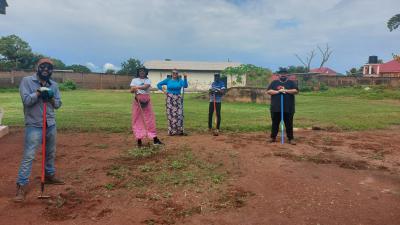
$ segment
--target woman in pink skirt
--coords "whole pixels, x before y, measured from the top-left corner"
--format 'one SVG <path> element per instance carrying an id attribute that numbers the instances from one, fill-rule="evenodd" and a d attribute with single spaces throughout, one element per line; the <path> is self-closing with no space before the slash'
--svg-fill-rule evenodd
<path id="1" fill-rule="evenodd" d="M 131 87 L 130 92 L 136 94 L 132 106 L 132 128 L 134 135 L 137 140 L 138 147 L 142 147 L 142 139 L 147 136 L 148 138 L 152 138 L 154 145 L 162 145 L 163 143 L 157 138 L 155 118 L 150 99 L 150 91 L 151 81 L 147 78 L 148 72 L 145 67 L 141 67 L 137 69 L 137 78 L 132 79 L 130 86 Z"/>

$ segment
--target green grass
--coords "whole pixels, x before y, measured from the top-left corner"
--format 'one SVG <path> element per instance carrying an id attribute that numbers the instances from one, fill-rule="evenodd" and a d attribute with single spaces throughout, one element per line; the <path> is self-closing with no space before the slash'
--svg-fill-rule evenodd
<path id="1" fill-rule="evenodd" d="M 382 128 L 400 123 L 400 91 L 377 88 L 367 91 L 362 88 L 337 88 L 322 92 L 312 92 L 302 93 L 296 96 L 296 102 L 295 127 L 308 127 L 313 125 L 326 126 L 331 126 L 346 130 L 360 130 Z M 59 129 L 87 131 L 129 132 L 131 124 L 131 109 L 132 95 L 125 91 L 99 90 L 77 90 L 75 91 L 62 91 L 63 106 L 57 111 L 57 125 Z M 262 104 L 246 103 L 230 103 L 224 102 L 222 108 L 222 129 L 226 131 L 240 132 L 251 131 L 265 131 L 270 128 L 269 103 Z M 186 94 L 184 107 L 185 117 L 184 125 L 187 131 L 203 131 L 207 129 L 208 101 L 197 98 L 198 94 Z M 5 113 L 2 123 L 12 126 L 24 126 L 21 100 L 18 91 L 8 90 L 0 93 L 0 107 L 4 107 Z M 156 116 L 158 130 L 166 130 L 167 123 L 165 112 L 165 97 L 161 94 L 152 94 L 153 106 Z"/>

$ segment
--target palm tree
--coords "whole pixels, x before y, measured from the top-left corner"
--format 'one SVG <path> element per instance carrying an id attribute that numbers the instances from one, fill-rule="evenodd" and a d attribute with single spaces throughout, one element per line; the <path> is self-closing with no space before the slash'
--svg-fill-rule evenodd
<path id="1" fill-rule="evenodd" d="M 400 26 L 400 14 L 396 14 L 398 15 L 394 15 L 392 18 L 391 17 L 387 23 L 387 26 L 390 31 L 392 31 L 396 29 Z"/>

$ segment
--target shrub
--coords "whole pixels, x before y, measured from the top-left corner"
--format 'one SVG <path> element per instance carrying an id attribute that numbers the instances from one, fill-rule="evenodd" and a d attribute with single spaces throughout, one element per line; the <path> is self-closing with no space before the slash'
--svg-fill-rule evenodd
<path id="1" fill-rule="evenodd" d="M 64 82 L 59 85 L 59 89 L 64 91 L 67 90 L 73 90 L 77 89 L 77 86 L 75 82 L 71 80 L 68 80 Z"/>

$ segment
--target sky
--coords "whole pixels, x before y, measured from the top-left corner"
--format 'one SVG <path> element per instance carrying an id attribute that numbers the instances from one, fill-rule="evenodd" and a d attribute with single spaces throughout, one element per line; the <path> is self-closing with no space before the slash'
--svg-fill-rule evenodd
<path id="1" fill-rule="evenodd" d="M 79 0 L 65 0 L 61 1 L 49 0 L 8 0 L 7 15 L 0 15 L 0 36 L 15 34 L 29 43 L 33 51 L 60 59 L 67 64 L 81 64 L 99 72 L 109 69 L 119 69 L 121 63 L 132 57 L 143 61 L 168 59 L 190 61 L 231 61 L 257 65 L 274 70 L 288 65 L 301 65 L 295 54 L 305 58 L 314 48 L 317 54 L 310 67 L 319 67 L 321 59 L 317 46 L 324 47 L 328 44 L 333 52 L 329 60 L 325 65 L 343 74 L 352 67 L 359 67 L 366 63 L 369 55 L 376 55 L 385 62 L 390 60 L 393 53 L 400 54 L 400 28 L 390 33 L 386 25 L 388 19 L 400 12 L 400 0 L 281 0 L 277 1 L 265 0 L 98 0 L 83 1 Z"/>

